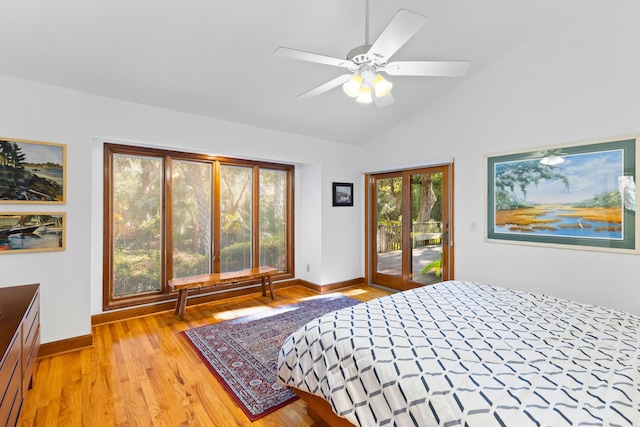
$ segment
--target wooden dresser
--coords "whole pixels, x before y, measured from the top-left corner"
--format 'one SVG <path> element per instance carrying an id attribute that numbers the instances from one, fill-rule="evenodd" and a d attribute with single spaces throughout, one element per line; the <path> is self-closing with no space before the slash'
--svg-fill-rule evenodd
<path id="1" fill-rule="evenodd" d="M 0 288 L 0 353 L 1 357 L 0 362 L 0 426 L 15 426 L 18 420 L 23 400 L 27 391 L 31 386 L 35 363 L 40 343 L 40 313 L 39 284 L 28 285 Z"/>

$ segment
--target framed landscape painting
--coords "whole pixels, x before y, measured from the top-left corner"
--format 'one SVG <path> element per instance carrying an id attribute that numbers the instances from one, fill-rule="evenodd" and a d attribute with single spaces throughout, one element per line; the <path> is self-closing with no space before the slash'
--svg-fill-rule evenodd
<path id="1" fill-rule="evenodd" d="M 638 219 L 636 215 L 636 191 L 635 187 L 637 158 L 636 137 L 618 139 L 491 156 L 487 156 L 487 240 L 508 243 L 553 246 L 580 249 L 638 253 L 636 234 L 638 229 Z"/>
<path id="2" fill-rule="evenodd" d="M 26 213 L 22 212 L 18 213 L 0 213 L 0 254 L 5 254 L 21 252 L 30 252 L 61 251 L 65 249 L 66 231 L 65 213 L 59 213 L 35 212 Z"/>
<path id="3" fill-rule="evenodd" d="M 332 184 L 333 196 L 333 206 L 353 206 L 353 183 L 339 183 L 335 182 Z"/>
<path id="4" fill-rule="evenodd" d="M 0 138 L 0 203 L 31 203 L 64 204 L 66 200 L 66 145 L 13 139 Z"/>

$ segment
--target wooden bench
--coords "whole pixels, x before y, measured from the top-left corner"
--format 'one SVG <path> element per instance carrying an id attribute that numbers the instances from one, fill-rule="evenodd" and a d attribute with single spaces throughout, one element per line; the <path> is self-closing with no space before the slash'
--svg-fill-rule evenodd
<path id="1" fill-rule="evenodd" d="M 241 282 L 258 279 L 261 279 L 262 285 L 262 295 L 266 297 L 266 285 L 268 284 L 270 291 L 271 299 L 274 299 L 274 290 L 271 275 L 277 273 L 278 269 L 267 266 L 261 266 L 261 267 L 231 272 L 221 273 L 206 274 L 174 279 L 169 280 L 168 284 L 172 291 L 178 291 L 175 313 L 182 321 L 184 314 L 189 289 L 197 289 L 214 286 Z"/>
<path id="2" fill-rule="evenodd" d="M 412 224 L 412 238 L 413 248 L 417 247 L 418 242 L 423 242 L 425 243 L 438 240 L 439 242 L 442 238 L 441 222 L 431 220 L 427 222 L 416 222 Z"/>

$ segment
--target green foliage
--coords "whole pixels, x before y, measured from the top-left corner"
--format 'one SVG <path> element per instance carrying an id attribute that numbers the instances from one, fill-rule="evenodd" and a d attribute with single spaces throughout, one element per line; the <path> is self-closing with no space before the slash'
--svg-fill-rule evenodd
<path id="1" fill-rule="evenodd" d="M 440 259 L 437 260 L 432 262 L 428 264 L 422 269 L 421 273 L 423 274 L 427 274 L 430 270 L 435 269 L 435 273 L 436 277 L 441 277 L 441 274 L 442 260 Z"/>
<path id="2" fill-rule="evenodd" d="M 208 254 L 203 254 L 192 252 L 178 251 L 174 250 L 173 257 L 174 257 L 173 268 L 173 277 L 184 277 L 201 274 L 206 274 L 210 272 L 210 258 Z"/>
<path id="3" fill-rule="evenodd" d="M 538 159 L 533 160 L 529 160 L 506 163 L 501 163 L 496 166 L 496 179 L 495 186 L 498 191 L 514 193 L 516 187 L 522 191 L 525 201 L 527 194 L 527 189 L 531 184 L 538 185 L 541 180 L 553 181 L 558 180 L 562 181 L 569 190 L 569 181 L 567 177 L 562 174 L 561 170 L 554 166 L 541 164 Z"/>
<path id="4" fill-rule="evenodd" d="M 420 214 L 423 203 L 423 174 L 417 174 L 412 176 L 411 213 L 412 222 L 421 222 Z M 431 209 L 430 219 L 441 221 L 442 215 L 442 173 L 431 174 L 431 189 L 435 195 L 435 202 Z"/>
<path id="5" fill-rule="evenodd" d="M 160 289 L 160 253 L 156 250 L 146 250 L 142 249 L 134 250 L 121 250 L 116 249 L 114 256 L 114 296 L 121 296 L 155 291 Z"/>
<path id="6" fill-rule="evenodd" d="M 221 265 L 221 271 L 233 271 L 245 269 L 251 267 L 251 246 L 250 242 L 239 242 L 222 248 L 220 257 Z"/>
<path id="7" fill-rule="evenodd" d="M 528 202 L 518 199 L 514 194 L 505 191 L 499 190 L 495 192 L 495 205 L 497 210 L 510 210 L 520 208 L 532 207 L 534 205 Z"/>
<path id="8" fill-rule="evenodd" d="M 402 179 L 398 177 L 377 180 L 377 214 L 378 224 L 382 225 L 391 226 L 400 225 L 402 218 Z M 419 220 L 420 213 L 424 203 L 423 196 L 423 174 L 416 174 L 411 176 L 411 220 L 414 222 Z M 431 189 L 435 195 L 435 202 L 431 209 L 430 218 L 440 222 L 442 215 L 442 173 L 436 173 L 431 175 Z"/>
<path id="9" fill-rule="evenodd" d="M 221 263 L 223 271 L 234 271 L 251 267 L 251 244 L 248 242 L 239 242 L 223 248 L 221 251 Z M 283 250 L 285 246 L 282 237 L 269 240 L 262 239 L 260 243 L 260 258 L 261 264 L 279 268 L 283 268 L 285 260 Z"/>
<path id="10" fill-rule="evenodd" d="M 162 248 L 165 219 L 162 175 L 165 160 L 161 157 L 118 154 L 114 156 L 114 197 L 113 206 L 114 228 L 114 286 L 118 296 L 158 290 L 164 262 L 159 256 Z M 173 240 L 173 267 L 174 278 L 210 272 L 212 225 L 212 168 L 206 163 L 174 159 L 171 163 L 172 170 L 171 233 Z M 240 270 L 252 266 L 251 236 L 259 231 L 254 228 L 252 212 L 253 206 L 253 167 L 224 165 L 220 172 L 221 199 L 218 205 L 221 222 L 213 225 L 220 227 L 222 271 Z M 287 176 L 286 171 L 260 169 L 259 181 L 260 195 L 260 263 L 285 268 Z"/>
<path id="11" fill-rule="evenodd" d="M 616 190 L 608 192 L 604 192 L 596 195 L 592 198 L 573 205 L 575 207 L 584 207 L 588 208 L 595 207 L 620 207 L 622 204 L 622 200 L 620 192 Z"/>
<path id="12" fill-rule="evenodd" d="M 379 219 L 378 221 L 378 225 L 383 225 L 389 227 L 397 227 L 401 226 L 401 217 L 402 219 L 401 215 L 398 220 L 386 219 Z"/>
<path id="13" fill-rule="evenodd" d="M 260 241 L 260 265 L 268 265 L 277 268 L 281 270 L 285 269 L 286 265 L 285 249 L 286 247 L 284 240 L 284 233 L 273 236 L 267 236 L 263 234 Z"/>
<path id="14" fill-rule="evenodd" d="M 385 221 L 397 221 L 401 216 L 402 179 L 398 177 L 399 178 L 388 178 L 377 180 L 377 214 L 378 222 Z"/>
<path id="15" fill-rule="evenodd" d="M 26 156 L 22 151 L 18 144 L 15 142 L 4 140 L 0 140 L 0 165 L 8 166 L 20 169 L 24 169 L 24 163 Z"/>

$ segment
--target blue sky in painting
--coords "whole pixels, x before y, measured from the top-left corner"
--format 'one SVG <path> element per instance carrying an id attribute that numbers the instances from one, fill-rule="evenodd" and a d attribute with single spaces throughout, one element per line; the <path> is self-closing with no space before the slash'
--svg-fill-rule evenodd
<path id="1" fill-rule="evenodd" d="M 535 203 L 557 203 L 578 202 L 592 198 L 594 195 L 609 191 L 618 190 L 618 177 L 622 175 L 623 150 L 613 150 L 611 151 L 565 155 L 565 162 L 555 167 L 569 179 L 569 189 L 567 189 L 562 181 L 541 181 L 537 187 L 533 184 L 527 187 L 527 201 Z M 518 188 L 516 192 L 517 198 L 523 198 L 522 192 Z"/>
<path id="2" fill-rule="evenodd" d="M 24 154 L 25 154 L 27 163 L 45 163 L 49 162 L 61 165 L 63 164 L 63 150 L 61 146 L 55 145 L 37 144 L 16 142 Z"/>

